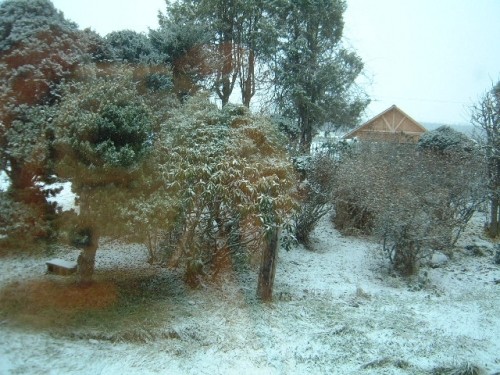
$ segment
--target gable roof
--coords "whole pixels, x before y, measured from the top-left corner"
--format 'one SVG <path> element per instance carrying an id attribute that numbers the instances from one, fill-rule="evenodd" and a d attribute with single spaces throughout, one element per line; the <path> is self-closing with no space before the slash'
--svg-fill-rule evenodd
<path id="1" fill-rule="evenodd" d="M 366 122 L 348 133 L 342 138 L 349 139 L 356 137 L 368 140 L 378 140 L 406 142 L 407 141 L 416 142 L 426 130 L 422 125 L 417 122 L 395 105 L 392 105 L 391 107 Z"/>

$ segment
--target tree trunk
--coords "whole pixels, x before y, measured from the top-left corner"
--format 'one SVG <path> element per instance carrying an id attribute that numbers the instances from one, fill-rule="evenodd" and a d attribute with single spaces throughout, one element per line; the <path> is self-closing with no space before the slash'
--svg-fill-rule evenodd
<path id="1" fill-rule="evenodd" d="M 80 254 L 77 261 L 78 269 L 79 283 L 84 286 L 91 284 L 94 272 L 95 266 L 95 257 L 98 246 L 99 239 L 99 235 L 98 230 L 90 226 L 86 231 L 87 235 L 87 238 L 84 243 Z"/>
<path id="2" fill-rule="evenodd" d="M 219 53 L 221 54 L 222 62 L 222 68 L 219 74 L 216 91 L 222 102 L 222 106 L 227 105 L 233 90 L 237 75 L 237 70 L 236 72 L 233 59 L 234 55 L 233 47 L 234 49 L 232 24 L 226 26 L 226 30 L 224 30 L 222 38 L 222 43 L 219 47 Z"/>
<path id="3" fill-rule="evenodd" d="M 491 206 L 490 221 L 488 231 L 490 236 L 494 238 L 498 236 L 499 232 L 499 202 L 497 198 L 493 197 L 491 200 Z"/>
<path id="4" fill-rule="evenodd" d="M 251 100 L 255 93 L 255 52 L 250 48 L 248 59 L 248 67 L 246 79 L 243 80 L 241 84 L 242 98 L 243 105 L 249 109 Z"/>
<path id="5" fill-rule="evenodd" d="M 276 267 L 279 244 L 280 231 L 279 228 L 273 228 L 270 233 L 266 237 L 266 242 L 264 250 L 263 249 L 262 260 L 259 275 L 257 291 L 257 297 L 266 302 L 272 302 L 272 297 L 273 289 Z"/>
<path id="6" fill-rule="evenodd" d="M 308 110 L 305 106 L 301 106 L 301 109 L 299 109 L 300 117 L 300 124 L 301 134 L 299 148 L 300 152 L 305 155 L 309 155 L 310 153 L 312 141 L 312 126 L 311 121 L 308 116 Z"/>

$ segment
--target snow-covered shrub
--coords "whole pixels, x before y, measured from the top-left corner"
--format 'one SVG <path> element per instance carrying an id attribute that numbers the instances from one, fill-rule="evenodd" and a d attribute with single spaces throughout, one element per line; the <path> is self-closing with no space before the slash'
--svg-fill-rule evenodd
<path id="1" fill-rule="evenodd" d="M 447 126 L 442 126 L 434 130 L 426 132 L 422 135 L 418 143 L 418 148 L 422 150 L 445 154 L 450 153 L 462 153 L 464 152 L 469 153 L 473 151 L 476 146 L 473 140 L 464 134 Z"/>
<path id="2" fill-rule="evenodd" d="M 357 199 L 348 190 L 343 192 L 338 192 L 335 199 L 335 209 L 332 215 L 332 220 L 336 227 L 339 230 L 346 234 L 369 234 L 373 229 L 373 214 L 371 214 L 368 207 L 360 205 Z"/>
<path id="3" fill-rule="evenodd" d="M 335 138 L 324 144 L 311 155 L 301 156 L 294 158 L 294 167 L 301 177 L 301 181 L 297 189 L 299 197 L 299 206 L 297 212 L 294 216 L 294 229 L 296 240 L 300 243 L 308 245 L 309 237 L 319 221 L 324 215 L 331 211 L 332 205 L 333 193 L 337 184 L 336 177 L 336 171 L 339 163 L 342 158 L 347 156 L 355 150 L 355 143 Z"/>
<path id="4" fill-rule="evenodd" d="M 345 229 L 350 225 L 356 225 L 358 230 L 375 234 L 381 241 L 384 252 L 397 272 L 407 275 L 417 272 L 419 260 L 429 255 L 432 249 L 448 250 L 455 242 L 475 210 L 484 198 L 480 163 L 473 157 L 463 158 L 462 155 L 443 157 L 434 153 L 418 152 L 414 145 L 382 144 L 366 143 L 359 146 L 356 153 L 341 162 L 337 179 L 339 183 L 335 195 L 336 223 Z"/>
<path id="5" fill-rule="evenodd" d="M 266 233 L 286 221 L 294 206 L 290 191 L 296 182 L 292 166 L 287 156 L 281 135 L 268 119 L 251 115 L 244 107 L 225 106 L 222 111 L 203 97 L 195 97 L 173 112 L 171 117 L 163 126 L 158 149 L 158 174 L 162 176 L 165 193 L 170 198 L 172 216 L 166 223 L 167 235 L 173 235 L 177 240 L 175 248 L 170 248 L 169 261 L 172 266 L 182 266 L 186 271 L 186 279 L 192 284 L 196 284 L 202 274 L 207 272 L 216 273 L 231 265 L 231 257 L 260 251 Z"/>

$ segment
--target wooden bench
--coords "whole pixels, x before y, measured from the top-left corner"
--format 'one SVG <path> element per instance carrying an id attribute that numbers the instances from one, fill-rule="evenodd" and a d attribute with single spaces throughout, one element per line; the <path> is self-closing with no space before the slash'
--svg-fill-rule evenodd
<path id="1" fill-rule="evenodd" d="M 47 266 L 48 272 L 49 273 L 65 276 L 75 273 L 77 269 L 77 264 L 74 262 L 72 262 L 56 258 L 57 259 L 53 259 L 46 262 Z"/>

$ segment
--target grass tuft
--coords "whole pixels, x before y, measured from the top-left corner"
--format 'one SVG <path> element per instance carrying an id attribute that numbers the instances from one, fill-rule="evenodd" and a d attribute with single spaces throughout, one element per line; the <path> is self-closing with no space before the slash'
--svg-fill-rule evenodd
<path id="1" fill-rule="evenodd" d="M 434 375 L 483 375 L 484 371 L 479 367 L 469 362 L 466 362 L 461 364 L 449 367 L 439 367 L 432 370 L 431 374 Z"/>

